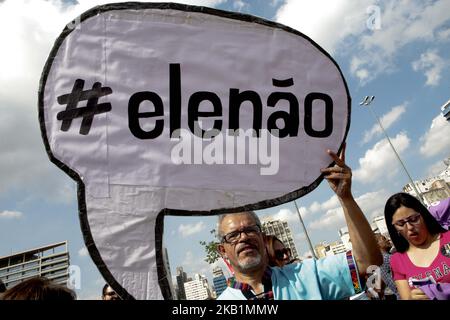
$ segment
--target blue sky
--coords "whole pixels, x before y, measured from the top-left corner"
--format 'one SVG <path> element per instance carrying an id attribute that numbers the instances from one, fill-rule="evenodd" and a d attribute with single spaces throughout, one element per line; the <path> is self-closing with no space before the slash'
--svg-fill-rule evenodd
<path id="1" fill-rule="evenodd" d="M 366 94 L 377 96 L 372 104 L 413 178 L 420 179 L 434 175 L 444 168 L 442 160 L 450 155 L 450 126 L 440 115 L 440 106 L 450 98 L 450 0 L 432 1 L 366 1 L 338 0 L 334 1 L 270 0 L 238 1 L 224 0 L 178 1 L 257 15 L 287 25 L 308 35 L 331 54 L 341 67 L 348 84 L 353 101 L 351 125 L 347 141 L 347 161 L 354 171 L 353 193 L 369 220 L 381 214 L 386 199 L 390 194 L 400 191 L 408 181 L 369 111 L 358 104 Z M 0 1 L 0 37 L 2 44 L 0 55 L 0 196 L 0 256 L 34 247 L 68 239 L 72 264 L 81 267 L 81 289 L 76 291 L 80 299 L 98 299 L 104 281 L 86 251 L 79 225 L 75 183 L 48 160 L 40 134 L 37 115 L 37 93 L 40 75 L 54 41 L 67 23 L 94 5 L 109 2 L 80 0 L 76 5 L 71 2 L 35 0 Z M 216 219 L 212 217 L 166 217 L 164 242 L 168 249 L 172 273 L 181 264 L 189 275 L 199 272 L 211 278 L 211 267 L 204 262 L 204 253 L 198 241 L 211 239 L 209 231 L 215 227 Z M 313 243 L 338 240 L 338 229 L 344 225 L 342 213 L 326 182 L 298 201 Z M 308 250 L 293 205 L 290 203 L 258 212 L 261 216 L 272 215 L 287 220 L 294 234 L 298 251 L 304 256 Z"/>

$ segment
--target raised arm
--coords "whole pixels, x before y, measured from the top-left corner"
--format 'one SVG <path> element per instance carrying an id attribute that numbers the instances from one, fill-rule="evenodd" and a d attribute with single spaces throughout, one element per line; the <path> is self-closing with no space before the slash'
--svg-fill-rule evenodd
<path id="1" fill-rule="evenodd" d="M 349 232 L 349 236 L 352 244 L 352 251 L 361 277 L 365 277 L 368 266 L 375 265 L 380 266 L 383 262 L 382 256 L 370 225 L 364 215 L 362 211 L 354 199 L 351 190 L 351 185 L 352 171 L 345 163 L 345 144 L 339 156 L 329 150 L 327 152 L 335 162 L 335 166 L 321 170 L 324 174 L 331 188 L 337 196 L 343 209 Z"/>

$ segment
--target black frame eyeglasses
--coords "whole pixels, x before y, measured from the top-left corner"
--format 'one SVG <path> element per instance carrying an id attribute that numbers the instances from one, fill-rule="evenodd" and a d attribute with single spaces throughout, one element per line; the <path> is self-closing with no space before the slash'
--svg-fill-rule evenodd
<path id="1" fill-rule="evenodd" d="M 256 236 L 256 235 L 261 233 L 261 227 L 258 225 L 254 225 L 252 226 L 244 227 L 240 229 L 230 232 L 224 235 L 221 240 L 222 243 L 226 243 L 233 244 L 237 242 L 241 238 L 241 234 L 244 233 L 248 236 Z"/>
<path id="2" fill-rule="evenodd" d="M 420 213 L 416 213 L 404 219 L 399 220 L 394 223 L 392 223 L 393 226 L 399 229 L 403 229 L 406 225 L 408 223 L 410 223 L 412 225 L 418 225 L 421 221 L 421 215 Z"/>

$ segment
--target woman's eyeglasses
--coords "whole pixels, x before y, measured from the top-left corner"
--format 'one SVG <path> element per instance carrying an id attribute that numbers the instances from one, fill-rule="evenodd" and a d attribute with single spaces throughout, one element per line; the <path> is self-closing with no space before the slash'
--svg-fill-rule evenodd
<path id="1" fill-rule="evenodd" d="M 420 219 L 421 215 L 418 213 L 415 214 L 410 216 L 404 219 L 399 220 L 391 224 L 400 229 L 403 229 L 406 224 L 409 223 L 412 225 L 416 225 L 420 223 L 421 220 Z"/>

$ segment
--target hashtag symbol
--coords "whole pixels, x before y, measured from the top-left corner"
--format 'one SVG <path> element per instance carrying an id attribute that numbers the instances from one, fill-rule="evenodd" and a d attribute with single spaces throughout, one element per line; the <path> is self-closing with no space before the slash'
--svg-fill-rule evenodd
<path id="1" fill-rule="evenodd" d="M 81 135 L 88 135 L 95 115 L 111 111 L 111 104 L 106 102 L 98 104 L 98 100 L 100 97 L 108 95 L 112 93 L 112 89 L 109 87 L 102 87 L 101 82 L 95 82 L 91 90 L 83 90 L 85 80 L 77 79 L 75 82 L 71 93 L 62 95 L 56 98 L 60 105 L 66 105 L 66 109 L 57 114 L 57 119 L 62 120 L 61 129 L 63 131 L 69 131 L 73 119 L 78 118 L 83 118 L 81 124 L 79 132 Z M 86 107 L 77 107 L 80 101 L 86 101 L 87 99 Z"/>

